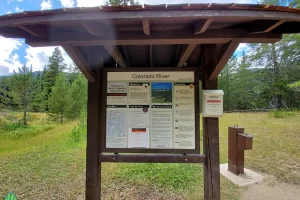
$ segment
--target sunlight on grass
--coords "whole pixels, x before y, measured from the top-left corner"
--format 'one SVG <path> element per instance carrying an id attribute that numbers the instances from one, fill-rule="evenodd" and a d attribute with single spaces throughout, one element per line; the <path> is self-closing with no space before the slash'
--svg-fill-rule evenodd
<path id="1" fill-rule="evenodd" d="M 83 199 L 85 187 L 85 153 L 86 143 L 85 139 L 75 142 L 70 135 L 73 127 L 77 125 L 77 121 L 69 121 L 62 125 L 58 124 L 51 124 L 52 129 L 41 131 L 34 136 L 26 135 L 16 139 L 0 137 L 0 196 L 10 191 L 14 191 L 20 199 Z M 266 113 L 232 113 L 220 118 L 220 157 L 221 163 L 227 162 L 228 127 L 236 124 L 245 128 L 245 132 L 254 135 L 253 151 L 246 151 L 245 161 L 246 167 L 256 171 L 271 174 L 283 181 L 300 184 L 300 154 L 299 147 L 300 113 L 296 114 L 287 118 L 272 118 Z M 195 164 L 139 164 L 105 163 L 102 166 L 102 192 L 105 198 L 120 198 L 120 189 L 127 192 L 121 194 L 126 197 L 139 193 L 146 188 L 151 192 L 163 194 L 170 197 L 174 195 L 180 199 L 198 200 L 203 198 L 203 169 L 201 165 Z M 221 199 L 239 199 L 239 188 L 221 176 Z M 50 124 L 45 122 L 45 115 L 35 113 L 30 123 L 32 127 L 47 126 Z M 13 113 L 6 121 L 12 123 L 19 119 L 19 113 Z"/>

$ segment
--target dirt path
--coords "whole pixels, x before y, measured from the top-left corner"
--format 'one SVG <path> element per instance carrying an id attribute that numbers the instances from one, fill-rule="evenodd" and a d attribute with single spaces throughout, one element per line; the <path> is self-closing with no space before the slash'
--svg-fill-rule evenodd
<path id="1" fill-rule="evenodd" d="M 300 185 L 287 184 L 287 183 L 282 182 L 278 181 L 275 177 L 269 175 L 263 174 L 264 178 L 266 178 L 262 182 L 250 185 L 242 194 L 241 196 L 241 200 L 299 200 L 300 198 Z"/>

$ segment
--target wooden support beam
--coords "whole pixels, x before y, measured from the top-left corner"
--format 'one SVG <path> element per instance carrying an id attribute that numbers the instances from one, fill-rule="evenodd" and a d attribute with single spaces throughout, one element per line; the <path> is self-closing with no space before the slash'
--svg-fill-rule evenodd
<path id="1" fill-rule="evenodd" d="M 263 32 L 270 32 L 271 31 L 285 22 L 287 21 L 285 20 L 280 20 L 278 21 L 277 21 L 264 30 Z"/>
<path id="2" fill-rule="evenodd" d="M 149 20 L 145 19 L 142 20 L 143 27 L 143 31 L 146 35 L 150 35 L 150 24 Z"/>
<path id="3" fill-rule="evenodd" d="M 100 96 L 101 82 L 100 78 L 101 76 L 100 69 L 100 65 L 96 72 L 97 76 L 95 82 L 88 82 L 88 97 L 87 120 L 87 137 L 86 160 L 86 200 L 101 200 L 101 164 L 99 160 L 99 154 L 101 154 L 101 148 L 100 133 L 101 127 L 100 118 L 101 108 L 100 108 L 102 104 Z"/>
<path id="4" fill-rule="evenodd" d="M 125 68 L 126 67 L 127 67 L 126 63 L 123 57 L 119 51 L 116 46 L 106 45 L 102 46 L 107 50 L 110 55 L 115 59 L 118 65 Z"/>
<path id="5" fill-rule="evenodd" d="M 256 20 L 256 21 L 244 23 L 242 24 L 235 25 L 233 28 L 240 28 L 245 30 L 249 32 L 250 33 L 265 33 L 270 32 L 277 27 L 286 22 L 286 20 Z"/>
<path id="6" fill-rule="evenodd" d="M 83 74 L 88 80 L 88 81 L 93 82 L 96 80 L 96 76 L 92 69 L 89 66 L 89 64 L 80 51 L 78 47 L 69 45 L 67 44 L 65 44 L 62 46 L 63 48 L 69 56 L 74 62 L 81 71 Z"/>
<path id="7" fill-rule="evenodd" d="M 217 79 L 219 74 L 222 70 L 237 48 L 239 45 L 241 41 L 241 39 L 233 39 L 232 41 L 228 43 L 223 45 L 223 46 L 218 54 L 218 58 L 217 63 L 216 65 L 209 69 L 208 79 L 210 80 L 214 80 Z"/>
<path id="8" fill-rule="evenodd" d="M 149 46 L 150 56 L 150 67 L 153 67 L 153 46 L 151 45 Z"/>
<path id="9" fill-rule="evenodd" d="M 195 48 L 197 45 L 198 44 L 189 44 L 185 51 L 181 57 L 177 65 L 177 67 L 182 67 Z"/>
<path id="10" fill-rule="evenodd" d="M 27 27 L 23 25 L 22 25 L 18 27 L 25 31 L 29 33 L 34 36 L 38 37 L 41 36 L 38 32 L 36 32 L 28 27 Z"/>
<path id="11" fill-rule="evenodd" d="M 186 30 L 180 31 L 161 31 L 153 32 L 151 35 L 147 36 L 144 33 L 138 32 L 123 33 L 121 34 L 117 32 L 115 34 L 105 35 L 101 37 L 88 34 L 88 35 L 81 33 L 71 34 L 73 33 L 62 33 L 56 36 L 52 34 L 51 38 L 44 38 L 34 37 L 26 39 L 26 43 L 34 47 L 45 46 L 58 46 L 64 43 L 72 44 L 74 46 L 90 46 L 113 45 L 145 45 L 176 44 L 215 44 L 226 43 L 230 41 L 235 38 L 242 39 L 242 43 L 272 43 L 281 40 L 282 36 L 281 34 L 274 33 L 272 32 L 268 33 L 250 34 L 243 30 L 228 30 L 224 29 L 222 30 L 208 30 L 201 34 L 193 34 Z"/>
<path id="12" fill-rule="evenodd" d="M 85 21 L 81 21 L 81 24 L 87 32 L 93 35 L 100 36 L 104 35 L 103 34 L 103 32 L 95 29 L 94 27 L 89 24 L 87 24 L 89 23 Z"/>
<path id="13" fill-rule="evenodd" d="M 125 61 L 128 67 L 129 66 L 132 65 L 130 63 L 130 59 L 128 53 L 127 47 L 124 45 L 122 45 L 122 49 L 124 54 Z"/>
<path id="14" fill-rule="evenodd" d="M 209 118 L 203 117 L 203 144 L 204 154 L 206 157 L 206 161 L 204 165 L 204 199 L 209 200 L 220 200 L 220 163 L 219 140 L 219 118 Z M 208 69 L 212 66 L 217 65 L 217 52 L 216 45 L 203 45 L 201 50 L 202 60 L 201 58 L 202 74 L 202 89 L 209 89 L 213 90 L 218 88 L 217 80 L 208 80 Z"/>
<path id="15" fill-rule="evenodd" d="M 125 155 L 120 154 L 116 155 L 112 154 L 100 154 L 99 157 L 99 161 L 102 162 L 125 162 L 146 163 L 204 163 L 205 161 L 205 156 L 201 154 L 189 155 L 185 155 L 179 154 L 181 155 L 171 154 L 141 154 L 131 155 L 123 154 Z"/>
<path id="16" fill-rule="evenodd" d="M 194 34 L 199 34 L 205 32 L 208 28 L 212 22 L 214 20 L 210 19 L 203 19 L 205 20 L 200 20 L 196 22 L 193 26 L 193 30 Z"/>

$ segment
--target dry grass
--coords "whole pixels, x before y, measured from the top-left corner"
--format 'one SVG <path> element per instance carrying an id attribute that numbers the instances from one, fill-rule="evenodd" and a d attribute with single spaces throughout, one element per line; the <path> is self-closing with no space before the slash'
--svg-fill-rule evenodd
<path id="1" fill-rule="evenodd" d="M 32 137 L 15 140 L 4 139 L 0 137 L 0 197 L 5 195 L 9 191 L 15 192 L 20 199 L 84 199 L 85 179 L 85 141 L 75 143 L 70 136 L 71 129 L 75 126 L 77 122 L 68 122 L 63 125 L 56 124 L 53 129 Z M 299 183 L 299 173 L 300 154 L 299 145 L 300 115 L 279 119 L 269 118 L 267 113 L 236 113 L 234 114 L 226 114 L 220 121 L 220 143 L 221 163 L 227 162 L 227 126 L 235 124 L 245 127 L 245 131 L 254 135 L 254 143 L 253 150 L 246 152 L 246 166 L 252 169 L 274 175 L 285 182 Z M 102 165 L 102 198 L 107 199 L 183 199 L 200 200 L 203 196 L 203 173 L 201 165 L 175 164 L 123 164 L 107 163 Z M 227 180 L 221 176 L 221 199 L 239 199 L 239 189 Z M 31 123 L 37 125 L 43 123 L 44 116 L 36 114 L 35 118 Z"/>

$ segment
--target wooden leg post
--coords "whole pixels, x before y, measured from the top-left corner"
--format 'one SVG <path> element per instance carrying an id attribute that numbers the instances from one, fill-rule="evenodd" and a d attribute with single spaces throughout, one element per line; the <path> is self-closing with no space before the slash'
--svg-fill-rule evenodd
<path id="1" fill-rule="evenodd" d="M 87 138 L 86 161 L 86 200 L 101 200 L 101 164 L 99 164 L 100 144 L 100 137 L 99 139 L 100 134 L 99 117 L 100 113 L 99 111 L 101 103 L 99 98 L 100 88 L 100 73 L 97 73 L 97 80 L 93 83 L 88 82 L 88 97 L 87 120 Z"/>
<path id="2" fill-rule="evenodd" d="M 204 200 L 220 200 L 220 168 L 219 163 L 220 165 L 219 144 L 219 118 L 207 118 L 203 117 L 203 143 L 204 155 L 206 155 L 206 161 L 204 165 Z M 202 72 L 202 89 L 208 89 L 213 90 L 218 88 L 218 84 L 217 80 L 208 80 L 208 72 L 211 67 L 216 64 L 216 49 L 215 45 L 204 45 L 202 49 L 202 66 L 201 64 Z"/>

